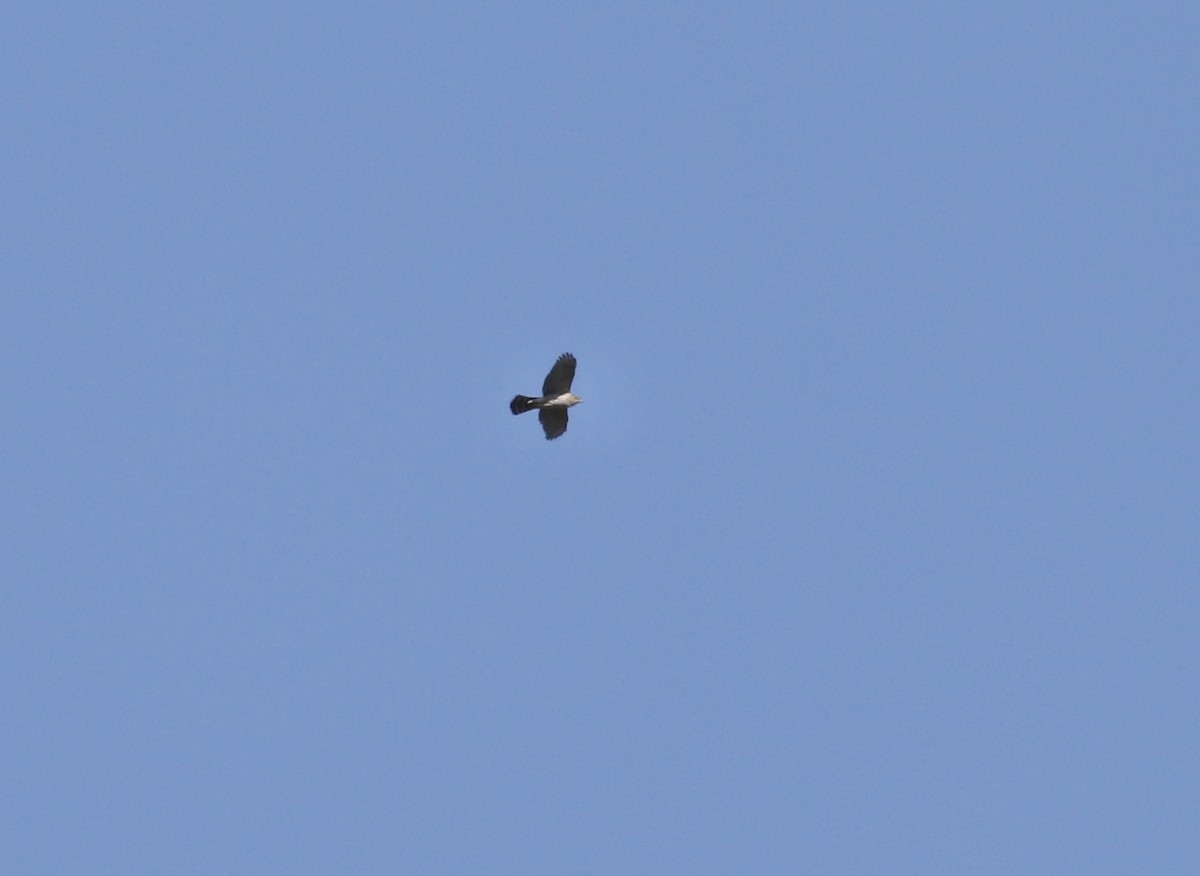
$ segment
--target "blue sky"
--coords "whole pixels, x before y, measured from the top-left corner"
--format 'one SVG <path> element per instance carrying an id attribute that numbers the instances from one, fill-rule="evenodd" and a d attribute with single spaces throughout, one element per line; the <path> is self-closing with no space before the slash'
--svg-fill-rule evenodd
<path id="1" fill-rule="evenodd" d="M 0 506 L 0 869 L 7 873 L 396 874 L 1196 873 L 1200 867 L 1198 600 L 1200 265 L 1200 11 L 1191 3 L 519 3 L 65 3 L 15 4 L 1 13 Z M 554 444 L 506 408 L 566 350 L 580 358 L 570 430 Z"/>

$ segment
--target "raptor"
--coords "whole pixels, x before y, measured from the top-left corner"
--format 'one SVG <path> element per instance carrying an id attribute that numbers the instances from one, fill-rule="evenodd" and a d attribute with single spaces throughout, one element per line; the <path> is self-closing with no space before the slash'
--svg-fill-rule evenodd
<path id="1" fill-rule="evenodd" d="M 570 392 L 576 369 L 576 359 L 571 353 L 560 355 L 545 378 L 541 397 L 515 396 L 510 404 L 510 409 L 515 416 L 536 409 L 547 440 L 553 440 L 564 434 L 568 425 L 568 408 L 581 402 L 581 398 Z"/>

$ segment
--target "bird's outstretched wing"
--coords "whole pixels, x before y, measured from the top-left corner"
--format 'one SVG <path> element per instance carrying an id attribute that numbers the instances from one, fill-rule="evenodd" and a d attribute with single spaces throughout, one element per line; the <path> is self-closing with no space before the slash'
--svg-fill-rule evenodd
<path id="1" fill-rule="evenodd" d="M 543 408 L 539 410 L 539 421 L 543 428 L 547 440 L 554 440 L 566 432 L 568 424 L 568 414 L 565 406 L 555 408 Z"/>
<path id="2" fill-rule="evenodd" d="M 545 379 L 542 392 L 543 396 L 554 397 L 570 391 L 576 368 L 576 359 L 571 353 L 564 353 L 558 358 Z"/>

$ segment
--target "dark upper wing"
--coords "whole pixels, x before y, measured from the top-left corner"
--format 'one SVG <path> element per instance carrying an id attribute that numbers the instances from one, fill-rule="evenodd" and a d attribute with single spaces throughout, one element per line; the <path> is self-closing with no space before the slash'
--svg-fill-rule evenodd
<path id="1" fill-rule="evenodd" d="M 576 368 L 576 359 L 571 353 L 564 353 L 557 360 L 545 379 L 542 392 L 543 396 L 557 396 L 570 391 Z"/>
<path id="2" fill-rule="evenodd" d="M 567 429 L 568 421 L 567 408 L 563 407 L 543 408 L 539 410 L 539 420 L 543 428 L 547 440 L 552 440 L 564 434 Z"/>

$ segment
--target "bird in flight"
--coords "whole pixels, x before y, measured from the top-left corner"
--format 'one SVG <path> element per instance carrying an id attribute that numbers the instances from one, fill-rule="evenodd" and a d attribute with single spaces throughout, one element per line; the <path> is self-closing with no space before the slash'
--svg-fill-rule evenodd
<path id="1" fill-rule="evenodd" d="M 568 425 L 568 408 L 583 400 L 570 391 L 576 368 L 576 359 L 571 353 L 563 353 L 557 360 L 545 378 L 540 397 L 515 396 L 510 404 L 510 410 L 516 415 L 535 409 L 539 411 L 538 416 L 547 440 L 553 440 L 564 434 Z"/>

